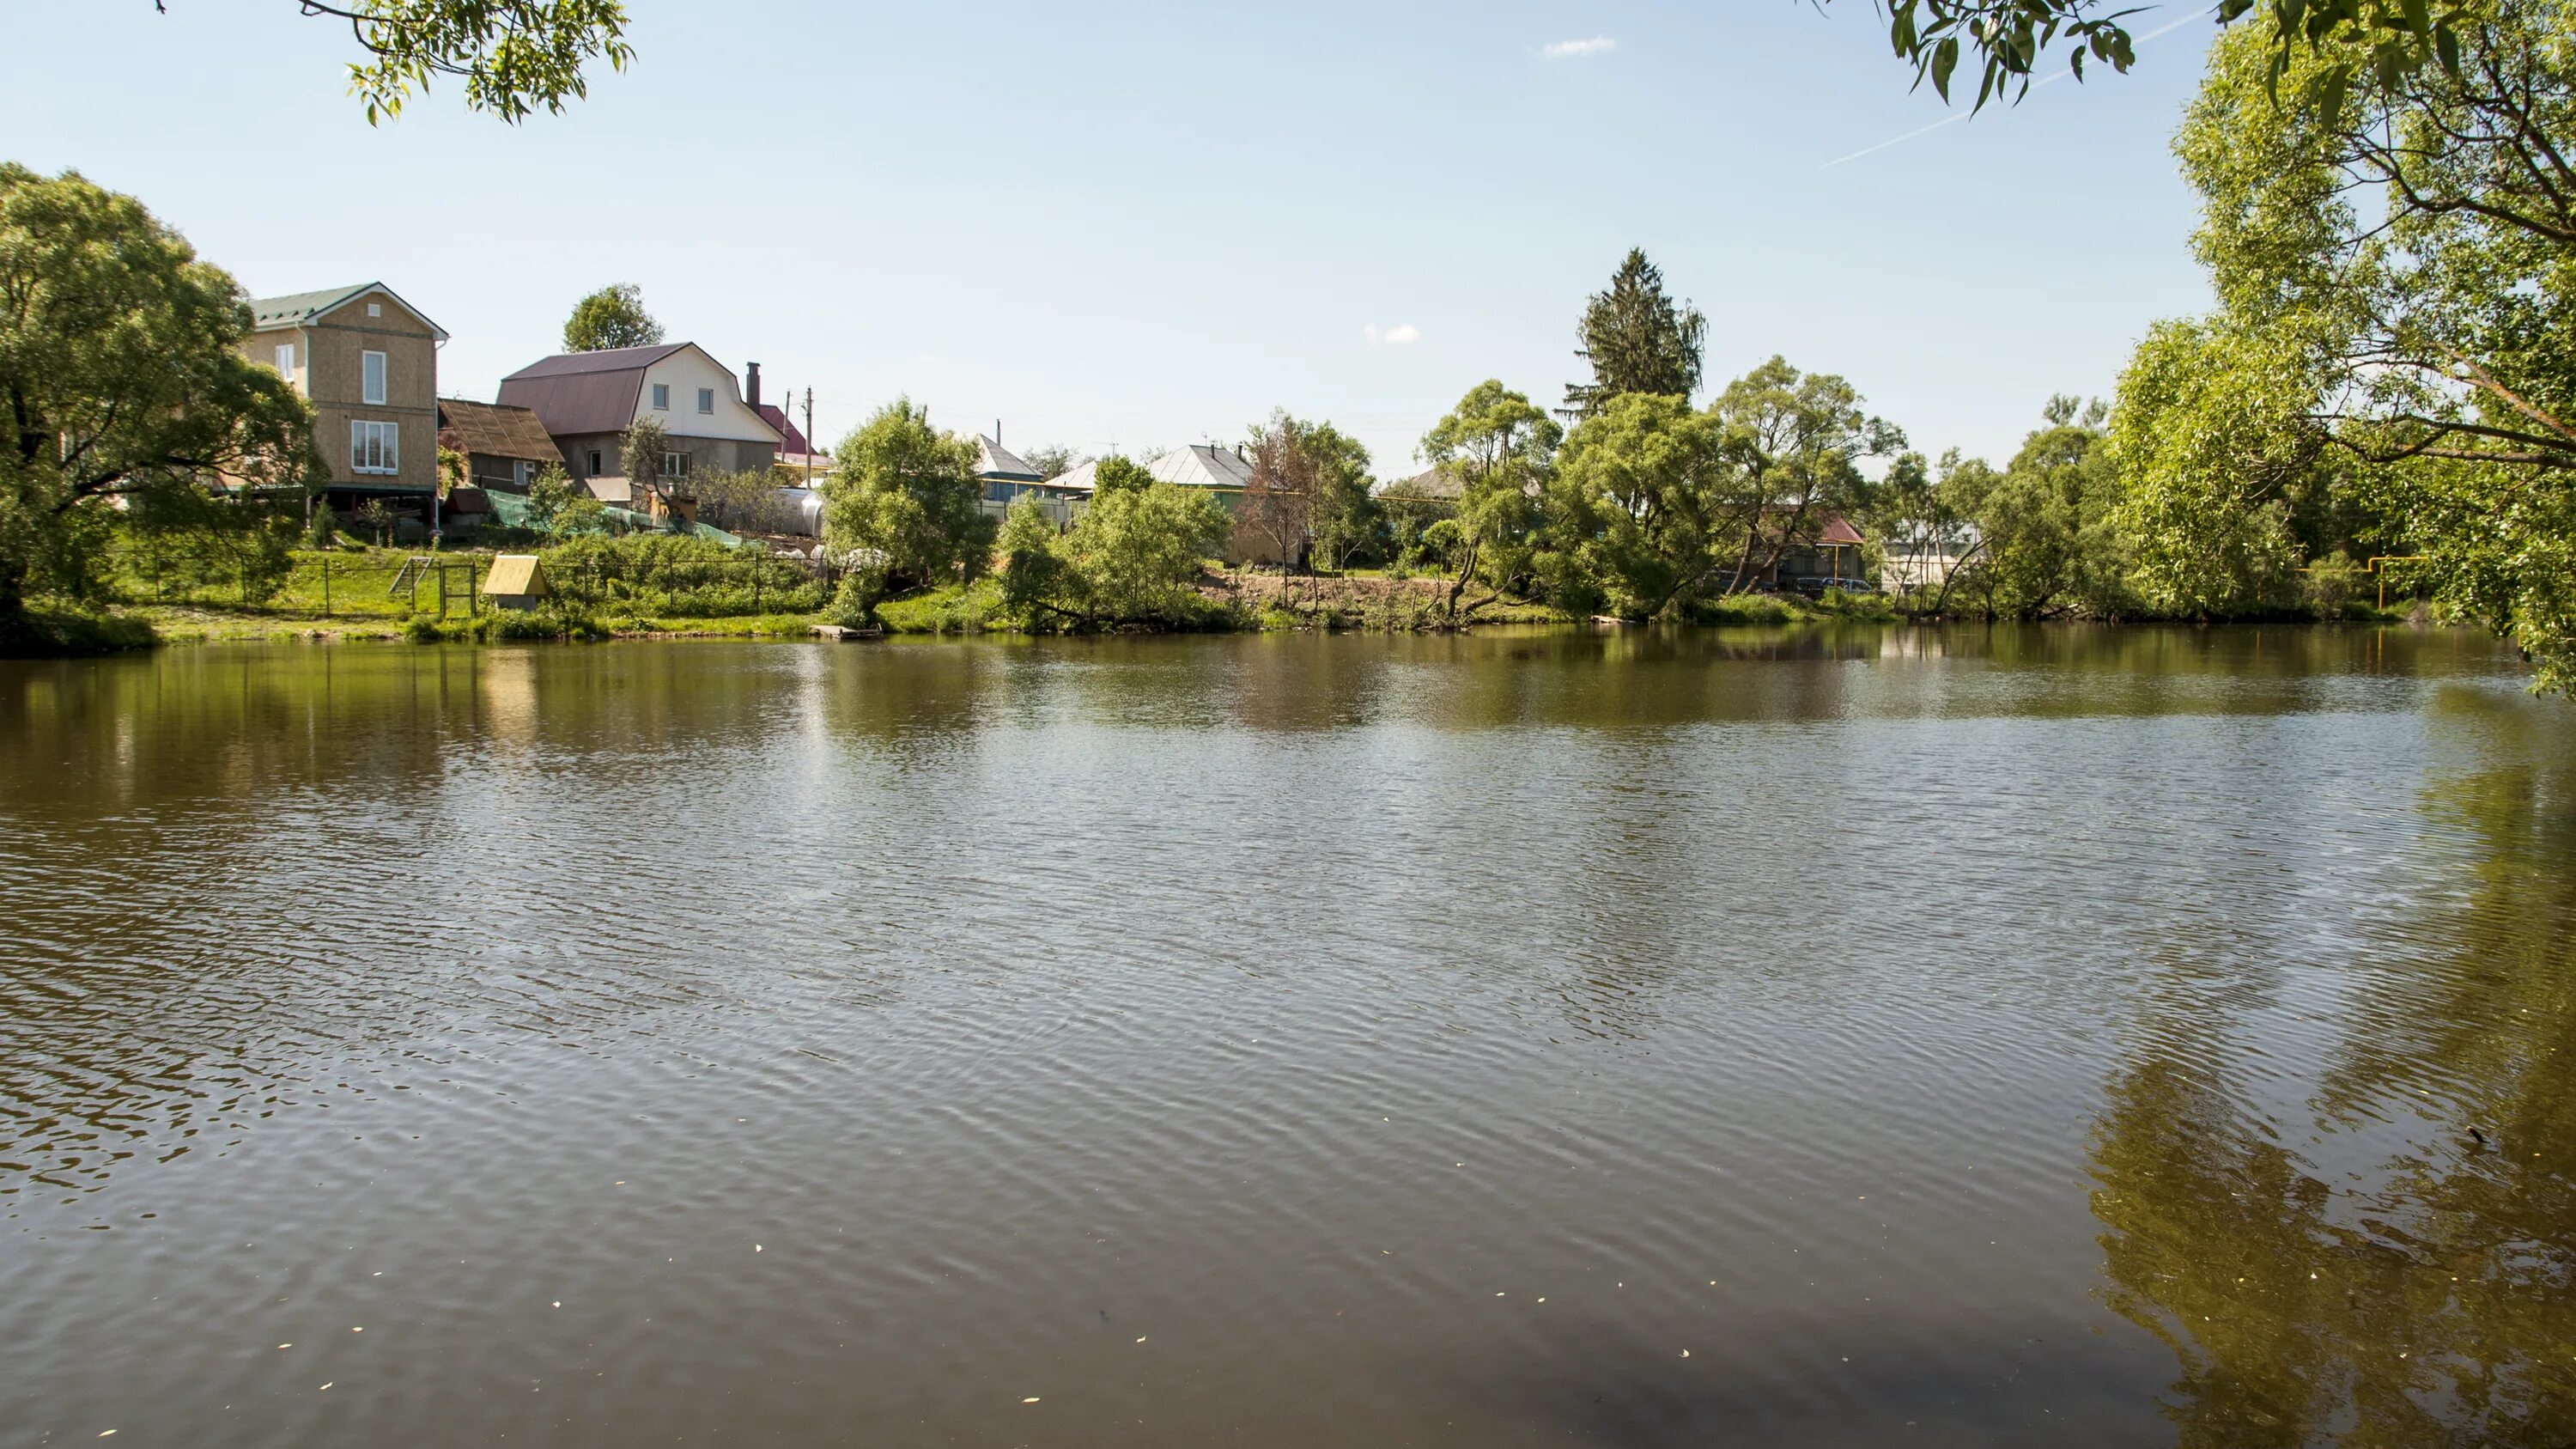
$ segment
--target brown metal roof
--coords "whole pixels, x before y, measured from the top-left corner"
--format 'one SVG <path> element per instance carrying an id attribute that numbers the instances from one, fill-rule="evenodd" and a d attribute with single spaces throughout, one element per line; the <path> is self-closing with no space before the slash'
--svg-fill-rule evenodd
<path id="1" fill-rule="evenodd" d="M 538 415 L 526 407 L 506 406 L 454 399 L 439 399 L 439 445 L 460 453 L 549 462 L 558 460 L 560 455 Z"/>
<path id="2" fill-rule="evenodd" d="M 1843 517 L 1835 516 L 1828 523 L 1819 537 L 1819 542 L 1824 545 L 1849 546 L 1859 546 L 1865 542 L 1863 536 Z"/>
<path id="3" fill-rule="evenodd" d="M 498 397 L 500 404 L 532 410 L 550 435 L 622 432 L 634 421 L 645 368 L 691 345 L 680 343 L 556 355 L 545 358 L 502 379 Z"/>

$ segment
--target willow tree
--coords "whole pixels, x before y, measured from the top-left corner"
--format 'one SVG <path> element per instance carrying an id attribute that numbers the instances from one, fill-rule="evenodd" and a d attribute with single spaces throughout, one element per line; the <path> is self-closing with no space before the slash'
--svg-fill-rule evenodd
<path id="1" fill-rule="evenodd" d="M 1625 619 L 1652 619 L 1681 611 L 1706 594 L 1725 591 L 1743 543 L 1765 510 L 1764 482 L 1745 431 L 1716 412 L 1695 410 L 1679 395 L 1627 392 L 1612 398 L 1568 434 L 1547 494 L 1546 526 L 1552 594 L 1560 607 L 1586 613 L 1600 608 Z"/>
<path id="2" fill-rule="evenodd" d="M 50 179 L 11 162 L 0 165 L 0 441 L 0 639 L 24 632 L 26 596 L 40 590 L 81 597 L 95 593 L 105 533 L 115 518 L 152 493 L 169 495 L 167 513 L 220 485 L 300 485 L 320 471 L 309 408 L 275 370 L 249 360 L 242 349 L 253 319 L 232 277 L 197 258 L 191 246 L 131 197 L 101 189 L 72 171 Z"/>
<path id="3" fill-rule="evenodd" d="M 836 556 L 864 558 L 866 570 L 890 587 L 920 586 L 980 576 L 990 564 L 997 524 L 980 510 L 981 486 L 975 474 L 976 449 L 971 441 L 932 429 L 926 411 L 899 397 L 846 437 L 836 453 L 835 469 L 822 480 L 825 540 Z"/>
<path id="4" fill-rule="evenodd" d="M 2356 39 L 2293 51 L 2285 65 L 2267 32 L 2243 28 L 2222 37 L 2175 145 L 2204 210 L 2194 247 L 2211 274 L 2218 310 L 2195 323 L 2158 330 L 2124 379 L 2114 436 L 2151 584 L 2178 599 L 2211 588 L 2194 564 L 2228 559 L 2271 499 L 2247 492 L 2247 479 L 2294 476 L 2303 455 L 2342 468 L 2386 523 L 2383 549 L 2428 554 L 2433 581 L 2447 599 L 2511 634 L 2539 666 L 2544 687 L 2576 684 L 2576 315 L 2566 299 L 2576 263 L 2576 13 L 2564 0 L 2478 0 L 2446 7 L 2452 37 L 2443 63 L 2380 70 L 2373 47 Z M 2276 96 L 2331 91 L 2332 106 L 2286 106 Z"/>
<path id="5" fill-rule="evenodd" d="M 1473 388 L 1424 435 L 1418 452 L 1424 461 L 1456 478 L 1460 489 L 1453 521 L 1459 534 L 1454 576 L 1441 604 L 1444 611 L 1454 621 L 1467 583 L 1480 578 L 1497 594 L 1527 572 L 1538 521 L 1538 495 L 1549 474 L 1564 430 L 1524 395 L 1505 388 L 1499 380 L 1489 379 Z"/>
<path id="6" fill-rule="evenodd" d="M 1776 355 L 1726 386 L 1710 410 L 1740 433 L 1738 444 L 1753 475 L 1761 507 L 1745 521 L 1729 591 L 1745 589 L 1754 577 L 1769 572 L 1792 543 L 1809 537 L 1835 515 L 1866 513 L 1874 500 L 1860 461 L 1897 454 L 1906 444 L 1902 430 L 1865 412 L 1858 388 L 1839 375 L 1804 372 Z"/>

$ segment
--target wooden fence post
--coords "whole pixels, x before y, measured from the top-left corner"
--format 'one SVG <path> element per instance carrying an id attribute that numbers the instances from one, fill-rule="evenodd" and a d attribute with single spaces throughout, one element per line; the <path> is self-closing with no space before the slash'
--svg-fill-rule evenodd
<path id="1" fill-rule="evenodd" d="M 322 617 L 329 618 L 331 611 L 331 559 L 326 554 L 321 561 L 322 601 Z"/>

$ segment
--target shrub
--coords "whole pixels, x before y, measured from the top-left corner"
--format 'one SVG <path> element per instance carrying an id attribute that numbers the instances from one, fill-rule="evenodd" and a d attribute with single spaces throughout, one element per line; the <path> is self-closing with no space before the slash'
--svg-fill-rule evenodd
<path id="1" fill-rule="evenodd" d="M 151 646 L 159 641 L 149 622 L 131 617 L 77 608 L 57 608 L 36 602 L 13 619 L 0 621 L 0 658 L 33 658 L 85 656 Z"/>
<path id="2" fill-rule="evenodd" d="M 2345 553 L 2337 550 L 2323 557 L 2312 560 L 2308 569 L 2299 575 L 2304 604 L 2320 619 L 2342 618 L 2353 600 L 2356 571 Z"/>
<path id="3" fill-rule="evenodd" d="M 1205 617 L 1208 607 L 1194 587 L 1209 554 L 1222 545 L 1230 523 L 1223 509 L 1207 493 L 1148 478 L 1144 484 L 1103 489 L 1060 539 L 1033 501 L 1024 499 L 1011 510 L 1000 541 L 1004 572 L 1001 602 L 1032 626 L 1077 628 L 1188 627 Z"/>
<path id="4" fill-rule="evenodd" d="M 414 616 L 405 622 L 401 636 L 408 642 L 419 644 L 432 644 L 441 642 L 446 635 L 437 621 L 426 616 Z"/>
<path id="5" fill-rule="evenodd" d="M 1719 624 L 1775 624 L 1795 622 L 1812 616 L 1811 611 L 1786 596 L 1774 594 L 1740 593 L 1704 601 L 1693 608 L 1693 615 L 1703 622 Z"/>
<path id="6" fill-rule="evenodd" d="M 773 557 L 757 547 L 737 549 L 711 539 L 687 535 L 641 533 L 618 537 L 591 535 L 568 540 L 540 552 L 550 585 L 567 607 L 680 618 L 726 617 L 785 612 L 811 612 L 826 606 L 825 586 L 801 560 Z"/>
<path id="7" fill-rule="evenodd" d="M 1864 619 L 1892 619 L 1897 615 L 1893 601 L 1883 593 L 1827 589 L 1820 602 L 1825 612 L 1838 617 Z"/>
<path id="8" fill-rule="evenodd" d="M 879 604 L 876 617 L 890 633 L 977 634 L 1005 625 L 1008 619 L 998 582 L 988 577 L 965 586 L 951 585 Z"/>
<path id="9" fill-rule="evenodd" d="M 491 617 L 489 636 L 495 640 L 516 641 L 604 638 L 608 632 L 586 612 L 550 604 L 535 610 L 497 610 Z"/>

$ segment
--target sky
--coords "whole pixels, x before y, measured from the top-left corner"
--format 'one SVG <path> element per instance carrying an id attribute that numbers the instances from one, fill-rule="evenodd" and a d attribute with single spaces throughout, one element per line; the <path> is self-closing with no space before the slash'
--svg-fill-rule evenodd
<path id="1" fill-rule="evenodd" d="M 635 282 L 671 340 L 695 341 L 730 366 L 761 362 L 768 398 L 812 388 L 817 438 L 827 444 L 899 395 L 946 427 L 1096 454 L 1235 440 L 1275 408 L 1334 423 L 1368 444 L 1385 478 L 1415 472 L 1417 440 L 1468 388 L 1491 376 L 1547 405 L 1577 376 L 1575 321 L 1632 245 L 1708 316 L 1708 390 L 1773 356 L 1846 377 L 1919 448 L 2008 459 L 2052 392 L 2106 395 L 2149 322 L 2206 309 L 2208 290 L 2186 247 L 2194 212 L 2167 146 L 2213 33 L 2197 2 L 2151 10 L 2133 73 L 2037 87 L 2023 104 L 1959 121 L 1888 52 L 1883 23 L 1865 0 L 1703 0 L 1697 4 L 1304 0 L 1301 4 L 814 0 L 629 0 L 634 64 L 595 72 L 589 100 L 514 127 L 466 110 L 449 86 L 372 129 L 347 91 L 348 32 L 277 0 L 117 0 L 15 4 L 9 26 L 23 57 L 0 96 L 0 157 L 133 193 L 256 296 L 381 280 L 445 328 L 440 393 L 489 400 L 502 376 L 553 351 L 576 299 L 606 282 Z"/>

